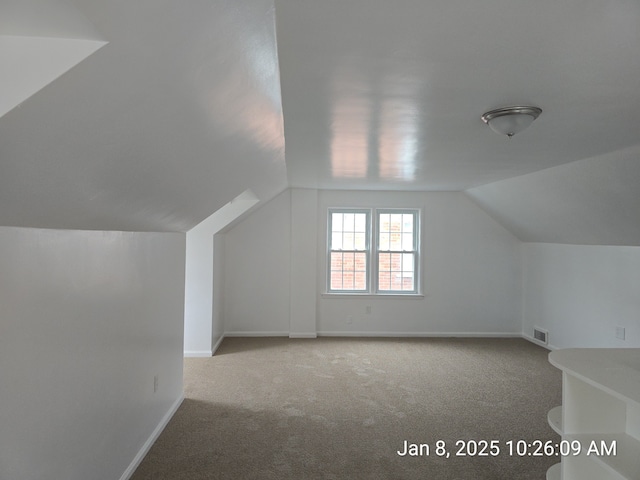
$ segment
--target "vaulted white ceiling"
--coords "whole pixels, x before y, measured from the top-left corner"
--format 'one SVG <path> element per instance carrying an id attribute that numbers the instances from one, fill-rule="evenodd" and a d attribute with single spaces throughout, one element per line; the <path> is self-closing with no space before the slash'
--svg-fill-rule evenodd
<path id="1" fill-rule="evenodd" d="M 640 4 L 635 0 L 487 0 L 480 2 L 465 0 L 196 0 L 185 3 L 173 0 L 0 0 L 0 27 L 0 35 L 31 37 L 63 36 L 77 40 L 101 40 L 107 44 L 0 118 L 0 225 L 70 228 L 186 231 L 248 188 L 263 202 L 288 187 L 406 190 L 463 190 L 523 240 L 640 245 L 640 228 L 619 230 L 640 207 L 640 77 Z M 493 108 L 520 103 L 538 105 L 544 112 L 528 129 L 509 140 L 496 134 L 480 121 L 481 114 Z M 560 204 L 565 215 L 586 219 L 579 227 L 545 215 Z M 594 218 L 585 209 L 585 194 L 591 204 L 607 203 Z M 84 30 L 70 34 L 71 19 L 86 19 Z M 611 226 L 607 235 L 598 234 L 604 217 Z M 552 196 L 548 189 L 550 176 L 556 179 Z M 47 35 L 56 27 L 66 35 Z M 555 176 L 565 164 L 570 172 Z M 6 70 L 0 70 L 0 81 L 5 82 Z"/>
<path id="2" fill-rule="evenodd" d="M 261 199 L 273 196 L 287 187 L 282 116 L 275 34 L 275 14 L 272 0 L 194 0 L 187 3 L 171 0 L 57 0 L 89 20 L 108 44 L 0 118 L 0 225 L 81 229 L 186 231 L 249 188 Z M 36 31 L 48 21 L 35 9 L 28 9 L 16 18 Z M 0 0 L 0 11 L 15 8 L 16 1 Z"/>

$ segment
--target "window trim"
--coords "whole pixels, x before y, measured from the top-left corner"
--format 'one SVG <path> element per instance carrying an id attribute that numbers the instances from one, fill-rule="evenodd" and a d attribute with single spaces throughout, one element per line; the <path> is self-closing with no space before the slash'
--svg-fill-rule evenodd
<path id="1" fill-rule="evenodd" d="M 422 216 L 422 209 L 414 207 L 373 207 L 369 208 L 357 207 L 328 207 L 327 212 L 327 218 L 325 239 L 326 243 L 325 264 L 326 280 L 325 291 L 321 296 L 326 297 L 390 298 L 423 298 L 422 287 L 421 232 Z M 366 290 L 331 290 L 331 281 L 332 213 L 367 213 L 366 250 L 367 273 L 366 277 L 367 285 Z M 379 244 L 379 229 L 378 225 L 380 215 L 387 213 L 409 213 L 414 214 L 414 230 L 413 234 L 414 250 L 409 252 L 414 253 L 414 289 L 405 291 L 399 290 L 380 290 L 378 272 Z"/>
<path id="2" fill-rule="evenodd" d="M 374 211 L 375 219 L 372 223 L 372 228 L 375 228 L 375 241 L 371 252 L 373 268 L 371 273 L 375 282 L 375 292 L 371 292 L 377 295 L 411 295 L 420 294 L 420 223 L 421 213 L 419 209 L 415 208 L 376 208 Z M 381 290 L 379 283 L 379 261 L 380 253 L 385 251 L 380 250 L 380 237 L 379 220 L 381 215 L 386 214 L 402 214 L 409 213 L 414 215 L 413 236 L 414 249 L 410 251 L 414 256 L 413 268 L 414 278 L 414 288 L 411 290 Z M 390 253 L 404 253 L 404 251 L 387 251 Z"/>
<path id="3" fill-rule="evenodd" d="M 327 238 L 326 269 L 327 275 L 326 288 L 326 292 L 332 294 L 370 294 L 371 290 L 371 256 L 370 254 L 372 246 L 371 238 L 372 232 L 371 209 L 363 208 L 329 208 L 327 215 Z M 365 247 L 363 251 L 354 249 L 353 252 L 364 252 L 366 264 L 366 286 L 365 290 L 349 290 L 345 289 L 335 290 L 331 290 L 331 253 L 335 250 L 332 250 L 332 231 L 333 233 L 332 223 L 333 213 L 341 213 L 366 214 L 366 220 Z"/>

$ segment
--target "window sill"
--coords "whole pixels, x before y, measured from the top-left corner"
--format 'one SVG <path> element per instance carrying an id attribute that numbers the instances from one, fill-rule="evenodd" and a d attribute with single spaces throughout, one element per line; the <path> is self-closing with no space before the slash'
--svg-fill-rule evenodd
<path id="1" fill-rule="evenodd" d="M 390 299 L 421 299 L 425 298 L 425 295 L 420 293 L 408 293 L 404 294 L 394 293 L 386 294 L 382 293 L 378 294 L 362 293 L 351 293 L 353 292 L 345 293 L 323 292 L 321 295 L 322 298 L 333 299 L 337 299 L 342 298 L 375 300 Z"/>

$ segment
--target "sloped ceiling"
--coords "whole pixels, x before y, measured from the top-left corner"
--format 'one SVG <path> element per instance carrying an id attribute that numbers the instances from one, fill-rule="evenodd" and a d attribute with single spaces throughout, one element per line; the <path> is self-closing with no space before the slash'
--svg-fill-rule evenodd
<path id="1" fill-rule="evenodd" d="M 89 21 L 76 10 L 57 0 L 3 0 L 0 4 L 0 76 L 1 93 L 0 98 L 0 117 L 21 103 L 39 90 L 103 46 L 106 42 L 102 40 Z"/>
<path id="2" fill-rule="evenodd" d="M 312 188 L 431 191 L 464 191 L 524 240 L 581 243 L 634 244 L 635 228 L 626 226 L 639 194 L 634 182 L 640 142 L 640 3 L 635 0 L 488 0 L 481 2 L 462 0 L 196 0 L 180 3 L 173 0 L 54 0 L 62 7 L 34 24 L 29 36 L 63 22 L 63 11 L 88 20 L 87 31 L 72 38 L 96 38 L 109 43 L 0 118 L 0 225 L 70 228 L 175 231 L 187 231 L 247 189 L 265 202 L 288 186 Z M 479 118 L 487 110 L 511 104 L 535 104 L 544 110 L 530 128 L 510 140 L 493 133 Z M 10 26 L 25 18 L 15 14 L 12 21 L 0 22 L 0 35 L 15 35 Z M 18 0 L 0 0 L 0 7 L 19 5 Z M 551 210 L 557 210 L 558 219 L 546 218 Z M 23 0 L 35 5 L 53 0 Z"/>
<path id="3" fill-rule="evenodd" d="M 613 245 L 640 246 L 640 147 L 633 147 L 601 156 L 586 159 L 515 178 L 468 190 L 467 194 L 497 220 L 523 241 L 591 245 Z"/>
<path id="4" fill-rule="evenodd" d="M 275 35 L 275 14 L 272 2 L 260 0 L 193 0 L 187 4 L 166 0 L 117 1 L 79 0 L 64 4 L 89 20 L 108 44 L 0 119 L 0 225 L 52 228 L 175 231 L 186 231 L 248 188 L 260 198 L 268 198 L 286 188 L 283 126 Z M 32 30 L 46 29 L 46 18 L 39 18 Z"/>

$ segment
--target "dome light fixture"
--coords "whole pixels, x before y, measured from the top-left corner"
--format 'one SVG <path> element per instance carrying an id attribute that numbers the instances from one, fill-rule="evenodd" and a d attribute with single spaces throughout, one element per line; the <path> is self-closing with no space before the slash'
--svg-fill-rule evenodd
<path id="1" fill-rule="evenodd" d="M 533 106 L 510 106 L 492 110 L 483 114 L 481 118 L 484 123 L 488 124 L 491 129 L 497 133 L 508 136 L 509 138 L 525 129 L 539 116 L 542 111 L 540 108 Z"/>

